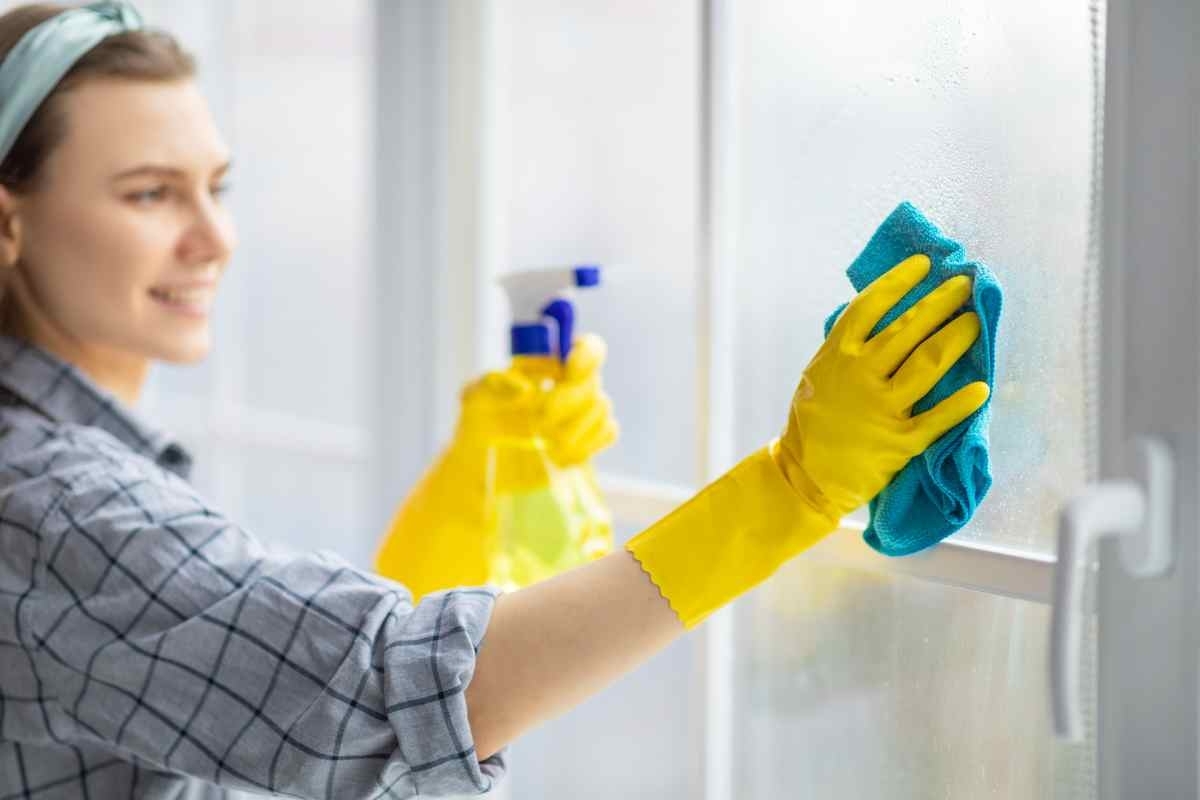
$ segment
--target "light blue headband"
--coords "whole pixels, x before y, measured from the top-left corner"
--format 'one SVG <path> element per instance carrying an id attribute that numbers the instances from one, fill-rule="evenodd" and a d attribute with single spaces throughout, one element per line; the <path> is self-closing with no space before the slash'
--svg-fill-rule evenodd
<path id="1" fill-rule="evenodd" d="M 38 25 L 25 34 L 0 64 L 0 163 L 4 160 L 34 113 L 59 82 L 80 58 L 107 37 L 143 27 L 142 17 L 134 7 L 123 0 L 106 0 L 66 10 Z"/>

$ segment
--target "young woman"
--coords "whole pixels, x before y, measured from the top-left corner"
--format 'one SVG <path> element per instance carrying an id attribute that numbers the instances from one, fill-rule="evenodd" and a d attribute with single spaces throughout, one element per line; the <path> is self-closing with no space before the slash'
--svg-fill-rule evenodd
<path id="1" fill-rule="evenodd" d="M 134 8 L 108 1 L 80 8 L 27 5 L 0 17 L 0 565 L 0 797 L 193 797 L 239 787 L 310 797 L 402 797 L 485 791 L 503 768 L 502 748 L 530 727 L 583 701 L 836 527 L 840 518 L 878 493 L 906 462 L 986 402 L 987 384 L 970 384 L 929 412 L 913 416 L 910 410 L 978 337 L 979 319 L 959 312 L 971 291 L 969 278 L 951 278 L 873 338 L 877 321 L 929 272 L 929 259 L 915 254 L 859 295 L 804 372 L 781 435 L 622 550 L 550 581 L 501 597 L 484 588 L 431 592 L 415 605 L 403 585 L 323 557 L 277 558 L 188 486 L 190 458 L 181 446 L 131 413 L 152 362 L 194 363 L 209 351 L 209 307 L 235 245 L 234 228 L 220 197 L 231 157 L 193 80 L 193 62 L 169 35 L 144 30 Z M 470 389 L 495 411 L 525 396 L 500 376 L 487 376 Z M 595 346 L 581 348 L 592 360 L 573 369 L 592 411 L 602 405 Z M 598 428 L 591 420 L 586 448 L 611 442 L 611 420 Z M 568 439 L 583 428 L 559 418 L 552 429 Z"/>

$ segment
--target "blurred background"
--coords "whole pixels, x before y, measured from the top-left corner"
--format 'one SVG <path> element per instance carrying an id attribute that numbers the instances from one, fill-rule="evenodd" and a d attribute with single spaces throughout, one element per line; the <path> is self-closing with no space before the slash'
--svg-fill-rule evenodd
<path id="1" fill-rule="evenodd" d="M 329 548 L 365 568 L 390 513 L 451 431 L 461 382 L 504 361 L 506 312 L 493 278 L 510 269 L 594 261 L 607 266 L 605 287 L 579 300 L 581 323 L 611 345 L 606 378 L 624 434 L 598 462 L 615 497 L 679 498 L 778 432 L 797 377 L 821 339 L 822 319 L 851 293 L 843 271 L 896 204 L 909 199 L 998 274 L 1006 289 L 992 430 L 995 489 L 960 541 L 1028 555 L 1032 566 L 1051 552 L 1056 510 L 1084 481 L 1088 456 L 1089 314 L 1104 9 L 1085 2 L 918 0 L 912 2 L 553 0 L 141 0 L 149 20 L 176 33 L 199 57 L 201 81 L 236 155 L 231 200 L 243 241 L 217 304 L 217 348 L 202 367 L 158 370 L 142 411 L 183 435 L 198 457 L 197 483 L 220 507 L 278 548 Z M 923 577 L 801 558 L 706 631 L 679 643 L 614 689 L 515 745 L 505 793 L 514 798 L 1092 798 L 1094 744 L 1057 745 L 1049 734 L 1044 671 L 1047 606 L 967 588 L 952 569 Z M 624 538 L 647 520 L 633 500 L 618 517 Z"/>

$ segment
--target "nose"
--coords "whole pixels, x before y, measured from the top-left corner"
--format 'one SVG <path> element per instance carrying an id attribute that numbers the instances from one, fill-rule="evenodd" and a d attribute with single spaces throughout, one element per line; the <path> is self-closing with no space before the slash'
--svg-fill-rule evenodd
<path id="1" fill-rule="evenodd" d="M 211 198 L 206 197 L 195 204 L 192 221 L 179 244 L 181 260 L 189 264 L 224 263 L 228 261 L 237 243 L 236 230 L 231 216 L 226 208 Z"/>

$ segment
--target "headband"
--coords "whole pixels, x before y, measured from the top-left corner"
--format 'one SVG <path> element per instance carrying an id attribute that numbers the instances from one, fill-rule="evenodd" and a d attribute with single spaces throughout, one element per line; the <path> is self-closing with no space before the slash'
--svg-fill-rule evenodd
<path id="1" fill-rule="evenodd" d="M 144 27 L 142 17 L 132 5 L 122 0 L 106 0 L 66 10 L 36 26 L 23 36 L 0 64 L 0 164 L 6 158 L 22 131 L 38 108 L 59 82 L 80 58 L 107 37 Z"/>

